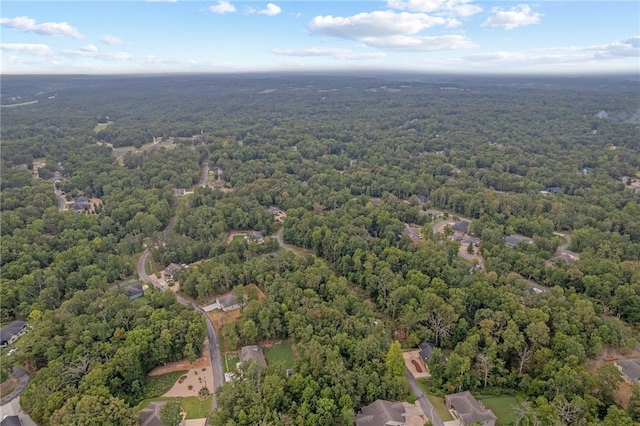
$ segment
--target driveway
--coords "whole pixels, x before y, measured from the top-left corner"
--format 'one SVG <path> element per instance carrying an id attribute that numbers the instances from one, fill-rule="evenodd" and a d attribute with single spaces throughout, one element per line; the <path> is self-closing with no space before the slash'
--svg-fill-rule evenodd
<path id="1" fill-rule="evenodd" d="M 423 392 L 416 380 L 410 372 L 406 369 L 405 374 L 410 386 L 410 388 L 416 399 L 419 403 L 423 411 L 428 417 L 430 421 L 433 426 L 444 426 L 443 422 L 439 417 L 435 410 L 435 408 Z"/>

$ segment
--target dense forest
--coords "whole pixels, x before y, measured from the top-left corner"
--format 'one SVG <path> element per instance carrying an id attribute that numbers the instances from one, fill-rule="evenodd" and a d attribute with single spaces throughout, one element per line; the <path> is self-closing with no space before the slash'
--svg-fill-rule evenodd
<path id="1" fill-rule="evenodd" d="M 1 320 L 26 319 L 33 330 L 20 339 L 15 361 L 36 371 L 21 405 L 39 424 L 79 424 L 99 403 L 112 407 L 113 417 L 102 424 L 130 424 L 147 373 L 158 364 L 184 357 L 197 358 L 204 335 L 203 319 L 167 293 L 150 292 L 148 305 L 137 305 L 113 286 L 134 277 L 137 257 L 148 246 L 157 264 L 203 262 L 179 272 L 182 295 L 200 303 L 246 284 L 256 284 L 266 297 L 250 297 L 240 319 L 217 331 L 234 347 L 276 340 L 292 341 L 299 350 L 294 374 L 288 377 L 281 366 L 250 370 L 218 391 L 218 408 L 209 419 L 215 425 L 309 425 L 354 424 L 354 410 L 377 399 L 403 400 L 410 396 L 403 369 L 396 364 L 397 351 L 428 340 L 437 346 L 428 387 L 435 394 L 484 389 L 514 394 L 522 403 L 521 425 L 622 425 L 640 422 L 640 389 L 624 404 L 614 396 L 622 375 L 610 363 L 594 370 L 587 364 L 607 351 L 629 353 L 637 343 L 640 325 L 640 91 L 637 77 L 468 77 L 400 75 L 338 76 L 285 75 L 179 76 L 2 76 L 1 223 Z M 461 248 L 450 227 L 433 232 L 441 221 L 469 220 L 470 245 Z M 82 196 L 95 201 L 91 209 L 59 209 L 60 197 L 70 203 Z M 266 242 L 227 240 L 233 231 L 260 231 Z M 203 172 L 216 168 L 216 184 L 199 185 Z M 505 245 L 509 235 L 527 237 L 530 244 Z M 287 214 L 281 224 L 268 209 L 275 207 Z M 179 188 L 190 194 L 176 198 Z"/>

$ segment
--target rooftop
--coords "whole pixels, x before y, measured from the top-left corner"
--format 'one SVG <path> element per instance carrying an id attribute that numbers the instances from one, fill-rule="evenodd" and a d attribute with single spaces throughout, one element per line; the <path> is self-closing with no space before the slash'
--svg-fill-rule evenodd
<path id="1" fill-rule="evenodd" d="M 483 407 L 470 392 L 467 391 L 445 396 L 445 400 L 448 406 L 455 410 L 461 420 L 466 424 L 471 424 L 477 422 L 483 422 L 497 419 L 494 413 L 490 410 Z"/>
<path id="2" fill-rule="evenodd" d="M 405 411 L 404 405 L 400 402 L 395 402 L 378 399 L 369 405 L 362 408 L 360 413 L 356 417 L 356 426 L 374 426 L 401 425 L 405 425 L 405 419 L 403 415 Z"/>
<path id="3" fill-rule="evenodd" d="M 255 345 L 248 345 L 250 346 L 245 346 L 241 348 L 240 355 L 240 362 L 245 363 L 253 362 L 266 368 L 266 361 L 262 350 L 259 346 Z"/>
<path id="4" fill-rule="evenodd" d="M 615 362 L 627 377 L 633 381 L 637 381 L 640 380 L 640 358 L 630 358 L 626 359 L 622 359 Z"/>

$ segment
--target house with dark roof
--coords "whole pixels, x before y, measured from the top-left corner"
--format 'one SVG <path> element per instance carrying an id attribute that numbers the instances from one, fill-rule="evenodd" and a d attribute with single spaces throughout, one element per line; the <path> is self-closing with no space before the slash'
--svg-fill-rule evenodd
<path id="1" fill-rule="evenodd" d="M 175 272 L 184 268 L 182 265 L 174 263 L 170 263 L 163 271 L 165 276 L 169 276 L 173 277 L 173 276 Z"/>
<path id="2" fill-rule="evenodd" d="M 561 190 L 561 188 L 556 186 L 551 186 L 553 187 L 546 187 L 544 190 L 544 192 L 552 194 L 556 194 L 560 192 Z"/>
<path id="3" fill-rule="evenodd" d="M 72 207 L 75 210 L 88 210 L 90 206 L 90 201 L 88 197 L 84 196 L 80 196 L 75 198 L 74 199 Z"/>
<path id="4" fill-rule="evenodd" d="M 383 400 L 379 399 L 368 405 L 362 408 L 356 416 L 355 422 L 356 426 L 405 426 L 405 408 L 403 403 Z"/>
<path id="5" fill-rule="evenodd" d="M 0 422 L 0 426 L 22 426 L 23 424 L 18 415 L 5 415 Z"/>
<path id="6" fill-rule="evenodd" d="M 435 348 L 434 344 L 430 342 L 423 342 L 419 344 L 419 346 L 420 351 L 419 352 L 420 356 L 424 362 L 424 363 L 428 365 L 429 357 L 430 359 L 431 354 Z"/>
<path id="7" fill-rule="evenodd" d="M 480 402 L 476 400 L 470 392 L 467 391 L 444 396 L 446 405 L 453 413 L 462 426 L 466 426 L 472 424 L 479 423 L 484 426 L 495 426 L 497 418 L 491 409 L 486 409 Z"/>
<path id="8" fill-rule="evenodd" d="M 534 243 L 532 239 L 522 235 L 513 234 L 506 237 L 505 242 L 505 244 L 509 247 L 516 247 L 521 243 L 530 244 Z"/>
<path id="9" fill-rule="evenodd" d="M 467 233 L 469 229 L 470 222 L 466 220 L 461 220 L 453 225 L 451 228 L 453 231 L 461 233 Z"/>
<path id="10" fill-rule="evenodd" d="M 624 380 L 632 384 L 636 383 L 640 383 L 640 358 L 628 358 L 615 361 L 614 365 L 622 372 Z"/>
<path id="11" fill-rule="evenodd" d="M 266 360 L 263 353 L 262 348 L 256 345 L 251 345 L 242 347 L 240 353 L 239 358 L 241 364 L 245 364 L 254 363 L 262 367 L 266 367 Z"/>
<path id="12" fill-rule="evenodd" d="M 141 426 L 164 426 L 160 419 L 160 412 L 166 403 L 167 402 L 150 402 L 147 408 L 142 409 L 139 413 L 138 424 Z"/>
<path id="13" fill-rule="evenodd" d="M 229 294 L 216 298 L 217 303 L 224 312 L 228 312 L 242 307 L 243 303 L 239 301 L 237 297 L 234 294 L 230 293 Z"/>
<path id="14" fill-rule="evenodd" d="M 129 300 L 133 300 L 138 298 L 144 296 L 144 291 L 141 284 L 139 283 L 125 288 L 125 291 L 129 298 Z"/>
<path id="15" fill-rule="evenodd" d="M 421 204 L 425 204 L 427 201 L 427 197 L 423 195 L 417 195 L 417 197 L 420 205 Z"/>
<path id="16" fill-rule="evenodd" d="M 4 347 L 12 344 L 21 336 L 26 333 L 27 329 L 27 323 L 24 321 L 19 321 L 17 320 L 12 322 L 8 325 L 0 329 L 0 347 Z"/>

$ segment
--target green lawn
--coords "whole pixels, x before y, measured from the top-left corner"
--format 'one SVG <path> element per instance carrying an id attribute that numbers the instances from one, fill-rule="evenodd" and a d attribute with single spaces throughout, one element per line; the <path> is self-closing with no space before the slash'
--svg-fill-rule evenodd
<path id="1" fill-rule="evenodd" d="M 445 398 L 434 395 L 425 394 L 433 405 L 438 415 L 443 422 L 454 420 L 454 419 L 445 404 L 444 399 Z"/>
<path id="2" fill-rule="evenodd" d="M 498 418 L 497 424 L 503 426 L 514 424 L 517 418 L 514 412 L 515 407 L 518 405 L 518 401 L 513 396 L 505 395 L 501 396 L 485 395 L 477 394 L 479 395 L 474 395 L 478 400 L 484 404 L 486 408 L 491 409 Z"/>
<path id="3" fill-rule="evenodd" d="M 289 343 L 280 343 L 269 348 L 264 348 L 263 351 L 268 364 L 276 363 L 280 362 L 284 364 L 284 368 L 288 369 L 294 367 L 295 363 L 295 356 L 291 346 Z"/>
<path id="4" fill-rule="evenodd" d="M 149 300 L 146 296 L 142 296 L 140 297 L 135 299 L 131 301 L 134 306 L 138 307 L 143 306 L 149 304 Z"/>
<path id="5" fill-rule="evenodd" d="M 223 358 L 222 363 L 223 365 L 223 369 L 225 373 L 230 372 L 236 372 L 236 366 L 239 361 L 239 357 L 237 356 L 227 358 L 226 354 Z"/>
<path id="6" fill-rule="evenodd" d="M 190 397 L 180 397 L 176 398 L 168 397 L 159 397 L 142 400 L 138 405 L 136 409 L 138 411 L 148 406 L 150 402 L 171 401 L 169 400 L 177 399 L 181 406 L 186 411 L 186 419 L 195 419 L 207 417 L 211 408 L 212 394 L 208 398 L 201 400 L 196 396 Z"/>
<path id="7" fill-rule="evenodd" d="M 105 129 L 111 124 L 113 123 L 112 121 L 108 121 L 104 123 L 97 123 L 93 130 L 97 133 L 98 132 Z"/>
<path id="8" fill-rule="evenodd" d="M 243 241 L 245 236 L 246 235 L 235 235 L 232 240 L 233 241 Z"/>

